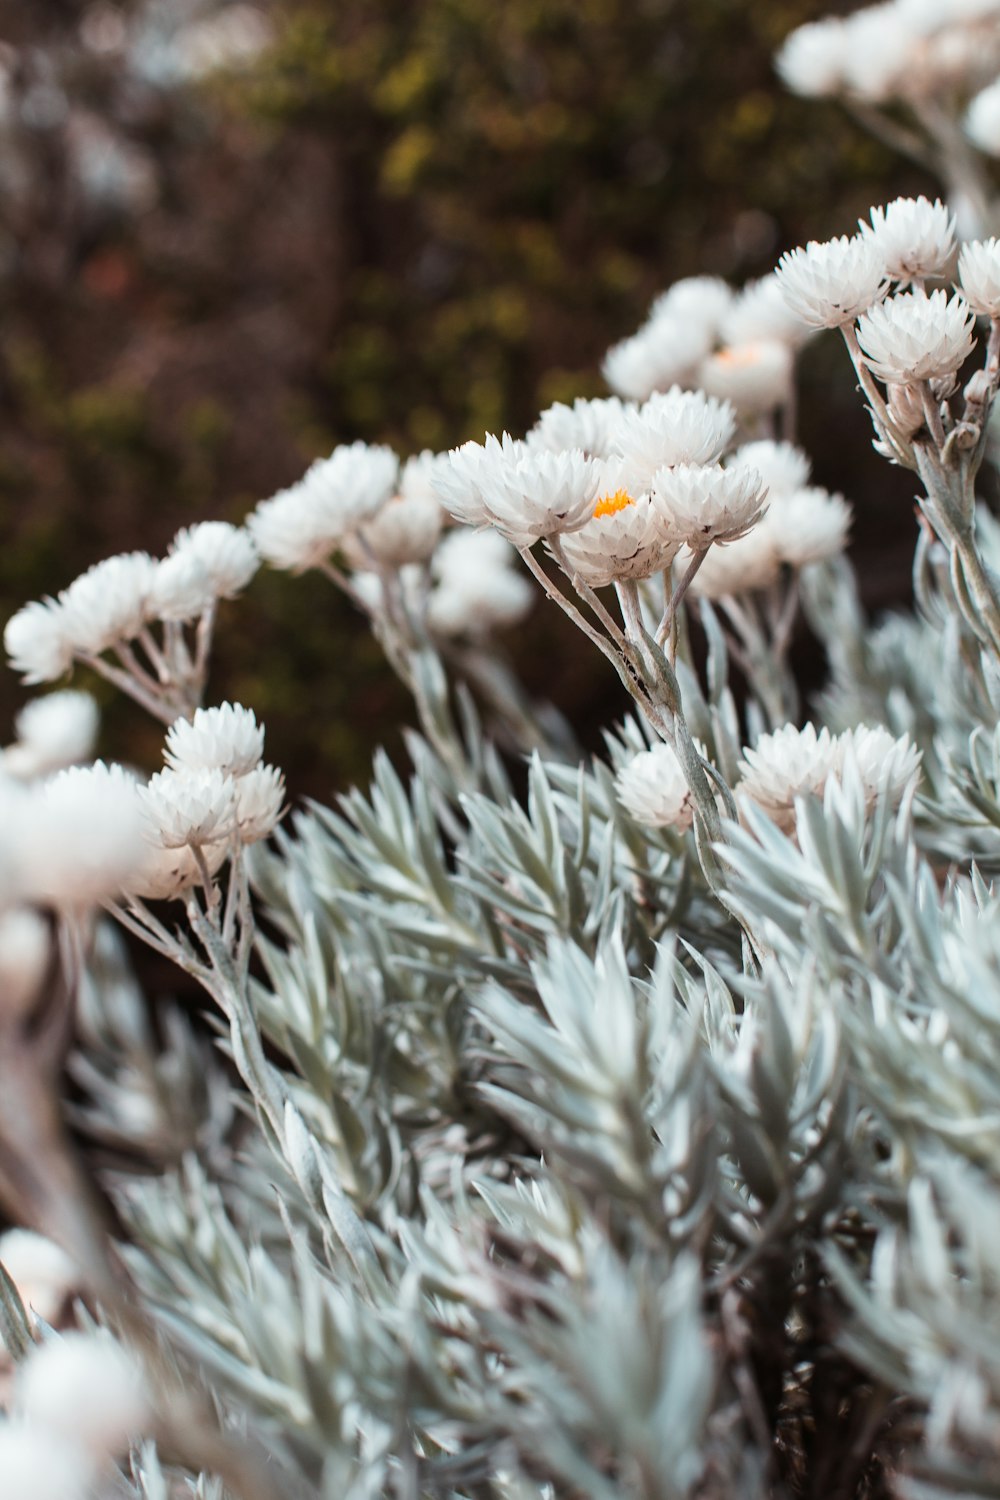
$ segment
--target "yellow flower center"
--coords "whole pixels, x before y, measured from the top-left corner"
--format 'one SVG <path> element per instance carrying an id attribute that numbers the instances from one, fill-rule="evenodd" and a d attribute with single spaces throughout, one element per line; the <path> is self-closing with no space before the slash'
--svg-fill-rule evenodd
<path id="1" fill-rule="evenodd" d="M 633 504 L 632 497 L 623 489 L 619 489 L 612 494 L 602 497 L 598 502 L 594 511 L 594 519 L 616 514 Z"/>

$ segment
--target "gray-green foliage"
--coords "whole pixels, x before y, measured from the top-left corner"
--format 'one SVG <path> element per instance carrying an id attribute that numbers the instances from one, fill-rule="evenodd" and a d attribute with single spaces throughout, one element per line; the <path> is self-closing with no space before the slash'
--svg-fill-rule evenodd
<path id="1" fill-rule="evenodd" d="M 408 773 L 377 757 L 371 789 L 298 812 L 251 871 L 262 917 L 252 1002 L 287 1091 L 284 1141 L 262 1128 L 183 1021 L 171 1017 L 158 1050 L 114 972 L 94 986 L 79 1080 L 93 1101 L 79 1110 L 84 1123 L 144 1118 L 161 1174 L 116 1176 L 109 1185 L 132 1236 L 129 1259 L 179 1357 L 205 1371 L 230 1421 L 265 1441 L 290 1496 L 642 1497 L 884 1494 L 898 1471 L 914 1495 L 1000 1494 L 1000 1298 L 995 1264 L 1000 1209 L 1000 919 L 985 877 L 1000 855 L 994 675 L 937 595 L 946 629 L 923 617 L 866 627 L 845 575 L 811 578 L 810 616 L 830 645 L 834 725 L 881 716 L 920 740 L 927 773 L 918 799 L 870 804 L 852 768 L 800 805 L 795 838 L 750 809 L 720 850 L 728 911 L 708 891 L 690 836 L 642 828 L 616 805 L 612 768 L 646 741 L 636 722 L 609 740 L 609 761 L 578 766 L 552 753 L 504 770 L 467 711 L 464 738 L 442 706 L 438 748 L 412 734 Z M 717 666 L 710 699 L 692 699 L 692 723 L 721 757 L 735 712 Z M 152 1455 L 136 1460 L 136 1494 L 159 1500 L 166 1483 Z M 742 923 L 757 956 L 744 966 Z"/>

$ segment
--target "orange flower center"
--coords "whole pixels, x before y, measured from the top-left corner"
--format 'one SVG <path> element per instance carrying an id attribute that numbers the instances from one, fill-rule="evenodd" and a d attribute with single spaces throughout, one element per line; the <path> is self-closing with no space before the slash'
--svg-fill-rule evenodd
<path id="1" fill-rule="evenodd" d="M 594 511 L 594 519 L 616 514 L 633 504 L 632 497 L 623 489 L 619 489 L 612 494 L 602 497 L 598 502 Z"/>

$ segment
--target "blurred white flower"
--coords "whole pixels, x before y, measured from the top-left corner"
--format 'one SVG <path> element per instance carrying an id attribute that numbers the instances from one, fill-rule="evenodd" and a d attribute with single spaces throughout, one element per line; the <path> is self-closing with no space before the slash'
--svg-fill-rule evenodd
<path id="1" fill-rule="evenodd" d="M 386 567 L 395 568 L 426 561 L 434 550 L 443 525 L 444 515 L 440 502 L 433 493 L 413 493 L 408 495 L 401 493 L 385 502 L 372 519 L 359 528 L 355 539 L 351 537 L 345 545 L 345 553 L 349 559 L 364 563 L 373 560 Z"/>
<path id="2" fill-rule="evenodd" d="M 904 281 L 944 274 L 956 248 L 955 217 L 939 199 L 932 204 L 921 195 L 918 199 L 899 198 L 882 207 L 871 207 L 870 225 L 860 221 L 861 235 L 870 236 L 883 259 L 888 273 L 893 280 Z"/>
<path id="3" fill-rule="evenodd" d="M 644 400 L 655 392 L 665 391 L 675 384 L 689 382 L 697 366 L 711 348 L 714 332 L 695 319 L 683 318 L 661 308 L 635 334 L 613 346 L 605 357 L 601 370 L 609 386 L 619 396 L 632 400 Z"/>
<path id="4" fill-rule="evenodd" d="M 118 894 L 141 863 L 144 852 L 140 814 L 134 781 L 120 766 L 98 763 L 62 770 L 50 780 L 32 787 L 21 802 L 15 857 L 18 882 L 24 899 L 61 908 L 89 907 Z"/>
<path id="5" fill-rule="evenodd" d="M 852 518 L 851 508 L 842 495 L 831 493 L 820 487 L 803 487 L 773 503 L 767 518 L 776 548 L 782 560 L 797 568 L 837 555 L 845 549 Z"/>
<path id="6" fill-rule="evenodd" d="M 6 750 L 0 760 L 0 769 L 8 775 L 27 778 L 43 775 L 84 760 L 92 753 L 97 733 L 99 715 L 96 701 L 89 693 L 71 690 L 50 693 L 32 700 L 22 708 L 15 721 L 17 743 Z"/>
<path id="7" fill-rule="evenodd" d="M 76 1443 L 99 1459 L 122 1456 L 127 1450 L 131 1439 L 142 1436 L 153 1415 L 143 1373 L 136 1359 L 108 1334 L 73 1331 L 54 1337 L 35 1347 L 19 1368 L 15 1386 L 15 1407 L 19 1414 L 51 1432 Z"/>
<path id="8" fill-rule="evenodd" d="M 74 650 L 65 628 L 63 613 L 57 601 L 48 599 L 25 605 L 8 620 L 4 633 L 4 645 L 13 669 L 21 673 L 25 683 L 34 684 L 55 680 L 68 671 L 73 661 Z"/>
<path id="9" fill-rule="evenodd" d="M 752 468 L 760 473 L 763 484 L 767 487 L 769 500 L 772 504 L 777 497 L 790 494 L 807 484 L 812 465 L 807 454 L 792 443 L 762 439 L 741 445 L 727 462 Z"/>
<path id="10" fill-rule="evenodd" d="M 786 37 L 775 58 L 776 68 L 786 86 L 798 94 L 815 97 L 829 96 L 838 93 L 843 86 L 845 65 L 850 47 L 850 39 L 843 22 L 835 17 L 801 25 Z"/>
<path id="11" fill-rule="evenodd" d="M 157 563 L 142 551 L 114 556 L 94 565 L 76 579 L 58 597 L 65 634 L 75 653 L 98 655 L 113 646 L 132 640 L 151 617 L 151 600 Z"/>
<path id="12" fill-rule="evenodd" d="M 246 528 L 219 521 L 206 521 L 180 530 L 171 544 L 168 556 L 182 555 L 195 559 L 207 572 L 215 597 L 230 600 L 243 590 L 258 570 L 259 558 L 252 537 Z"/>
<path id="13" fill-rule="evenodd" d="M 771 337 L 736 345 L 728 345 L 708 356 L 697 369 L 697 383 L 707 394 L 731 401 L 738 411 L 747 415 L 760 415 L 786 403 L 792 392 L 794 354 L 789 345 Z"/>
<path id="14" fill-rule="evenodd" d="M 783 559 L 776 538 L 768 522 L 771 511 L 745 535 L 725 545 L 711 547 L 691 585 L 691 590 L 695 595 L 715 600 L 769 587 L 779 576 Z M 682 549 L 677 558 L 677 569 L 682 572 L 691 560 L 689 549 Z"/>
<path id="15" fill-rule="evenodd" d="M 971 241 L 964 244 L 959 255 L 958 274 L 964 296 L 974 311 L 992 318 L 1000 318 L 1000 241 L 995 236 L 983 241 Z"/>
<path id="16" fill-rule="evenodd" d="M 156 564 L 150 592 L 150 615 L 159 620 L 185 622 L 199 618 L 214 604 L 217 596 L 210 574 L 201 561 L 191 553 L 180 551 L 171 554 Z"/>
<path id="17" fill-rule="evenodd" d="M 1000 156 L 1000 78 L 976 94 L 969 105 L 964 118 L 964 130 L 970 141 L 989 156 Z"/>
<path id="18" fill-rule="evenodd" d="M 654 477 L 653 504 L 663 536 L 675 545 L 701 549 L 716 541 L 730 541 L 744 534 L 760 516 L 766 493 L 760 474 L 754 469 L 734 464 L 730 466 L 681 464 L 660 469 Z"/>
<path id="19" fill-rule="evenodd" d="M 720 335 L 724 344 L 741 345 L 764 340 L 776 340 L 797 348 L 813 336 L 815 330 L 793 313 L 786 301 L 776 274 L 772 273 L 760 279 L 747 283 L 742 289 L 721 324 Z"/>
<path id="20" fill-rule="evenodd" d="M 141 866 L 130 879 L 126 888 L 129 895 L 146 900 L 167 900 L 179 898 L 202 881 L 202 868 L 191 847 L 168 847 L 156 842 L 148 842 Z M 227 842 L 199 846 L 200 857 L 210 876 L 214 876 L 222 866 L 229 851 Z"/>
<path id="21" fill-rule="evenodd" d="M 81 1280 L 79 1269 L 63 1249 L 51 1240 L 30 1230 L 14 1228 L 0 1236 L 0 1260 L 14 1283 L 25 1307 L 50 1324 L 56 1322 L 69 1296 L 79 1287 Z"/>
<path id="22" fill-rule="evenodd" d="M 432 559 L 431 572 L 437 583 L 427 601 L 427 621 L 433 631 L 447 637 L 465 634 L 480 635 L 492 629 L 517 624 L 534 604 L 535 592 L 527 578 L 512 566 L 517 557 L 512 547 L 494 530 L 480 532 L 458 528 L 446 534 Z"/>
<path id="23" fill-rule="evenodd" d="M 848 759 L 852 758 L 860 774 L 869 806 L 873 805 L 878 795 L 885 795 L 894 804 L 898 803 L 910 782 L 919 774 L 922 755 L 907 736 L 898 739 L 887 727 L 861 724 L 841 734 L 837 740 L 839 765 L 843 766 Z"/>
<path id="24" fill-rule="evenodd" d="M 660 744 L 649 750 L 640 752 L 616 774 L 616 789 L 618 800 L 634 820 L 652 827 L 672 827 L 682 832 L 691 827 L 694 813 L 693 800 L 679 760 L 674 750 L 666 744 Z"/>
<path id="25" fill-rule="evenodd" d="M 657 297 L 651 307 L 648 320 L 651 324 L 664 316 L 700 326 L 714 336 L 731 310 L 734 299 L 733 289 L 723 278 L 709 275 L 695 275 L 678 280 Z"/>
<path id="26" fill-rule="evenodd" d="M 36 912 L 28 907 L 12 907 L 0 913 L 0 1016 L 5 1022 L 19 1019 L 30 1013 L 39 995 L 40 987 L 50 962 L 51 943 L 48 923 Z M 4 1258 L 0 1240 L 0 1259 Z"/>
<path id="27" fill-rule="evenodd" d="M 882 256 L 871 238 L 858 234 L 851 238 L 844 236 L 825 242 L 810 241 L 805 248 L 797 248 L 782 255 L 775 272 L 787 304 L 795 315 L 811 327 L 834 327 L 849 323 L 885 295 L 889 282 Z"/>
<path id="28" fill-rule="evenodd" d="M 176 770 L 217 770 L 234 777 L 244 776 L 260 764 L 263 754 L 265 732 L 263 726 L 258 724 L 252 710 L 237 704 L 227 703 L 217 707 L 196 709 L 192 719 L 178 718 L 166 733 L 165 759 L 169 767 Z"/>
<path id="29" fill-rule="evenodd" d="M 920 291 L 897 294 L 876 305 L 858 320 L 858 341 L 874 374 L 882 381 L 908 383 L 942 377 L 956 372 L 972 352 L 975 343 L 974 316 L 967 302 L 959 294 L 949 298 L 943 289 L 928 295 Z"/>
<path id="30" fill-rule="evenodd" d="M 89 1455 L 47 1426 L 9 1418 L 0 1425 L 0 1492 L 6 1500 L 90 1500 L 94 1465 Z"/>

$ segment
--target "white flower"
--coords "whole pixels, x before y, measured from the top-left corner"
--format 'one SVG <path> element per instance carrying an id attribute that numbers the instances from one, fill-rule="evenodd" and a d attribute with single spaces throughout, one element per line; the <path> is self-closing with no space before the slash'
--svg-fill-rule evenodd
<path id="1" fill-rule="evenodd" d="M 74 649 L 66 631 L 62 609 L 56 601 L 49 599 L 27 604 L 8 620 L 4 633 L 4 644 L 13 669 L 21 673 L 26 684 L 35 684 L 55 680 L 68 671 L 73 661 Z"/>
<path id="2" fill-rule="evenodd" d="M 560 541 L 568 573 L 596 589 L 616 581 L 648 577 L 670 566 L 678 546 L 664 536 L 658 514 L 648 494 L 631 495 L 620 481 L 621 460 L 617 466 L 609 463 L 605 477 L 605 492 L 595 508 L 593 516 L 582 529 Z"/>
<path id="3" fill-rule="evenodd" d="M 654 478 L 653 501 L 663 536 L 678 547 L 682 544 L 700 550 L 712 542 L 733 540 L 746 532 L 760 516 L 766 493 L 760 474 L 755 470 L 739 465 L 682 465 L 661 468 Z"/>
<path id="4" fill-rule="evenodd" d="M 694 813 L 693 802 L 681 765 L 674 750 L 666 744 L 660 744 L 649 750 L 638 753 L 616 776 L 616 788 L 618 799 L 633 819 L 652 827 L 673 827 L 682 832 L 691 827 Z"/>
<path id="5" fill-rule="evenodd" d="M 387 501 L 369 522 L 357 531 L 358 544 L 344 548 L 352 559 L 356 550 L 360 560 L 373 559 L 385 567 L 400 568 L 408 564 L 424 562 L 432 554 L 442 528 L 444 517 L 441 505 L 433 493 L 414 492 L 409 495 L 401 493 Z"/>
<path id="6" fill-rule="evenodd" d="M 825 727 L 818 732 L 810 721 L 800 730 L 790 723 L 769 734 L 761 734 L 754 748 L 745 750 L 741 768 L 742 774 L 736 792 L 738 802 L 752 802 L 761 808 L 779 828 L 790 833 L 795 825 L 794 799 L 807 794 L 821 795 L 828 776 L 839 766 L 838 746 Z"/>
<path id="7" fill-rule="evenodd" d="M 577 449 L 556 453 L 543 450 L 529 450 L 523 447 L 517 456 L 496 454 L 494 462 L 485 466 L 480 477 L 482 498 L 489 518 L 501 533 L 518 546 L 524 546 L 541 537 L 578 529 L 592 514 L 601 475 L 599 464 Z"/>
<path id="8" fill-rule="evenodd" d="M 617 396 L 605 398 L 586 399 L 577 398 L 571 407 L 562 403 L 556 403 L 541 414 L 536 424 L 527 435 L 529 445 L 542 447 L 556 452 L 576 448 L 593 457 L 606 458 L 611 451 L 613 436 L 626 406 Z"/>
<path id="9" fill-rule="evenodd" d="M 259 568 L 259 557 L 251 535 L 246 528 L 219 521 L 207 521 L 179 530 L 172 543 L 169 556 L 182 555 L 190 557 L 199 562 L 208 575 L 214 595 L 223 599 L 231 599 L 244 589 Z"/>
<path id="10" fill-rule="evenodd" d="M 653 323 L 664 316 L 698 325 L 714 335 L 728 314 L 733 303 L 734 292 L 727 282 L 718 276 L 697 275 L 680 279 L 657 297 L 651 307 L 648 322 Z"/>
<path id="11" fill-rule="evenodd" d="M 474 584 L 481 573 L 511 570 L 517 559 L 517 554 L 510 544 L 494 530 L 475 530 L 459 526 L 448 531 L 439 543 L 431 562 L 431 574 L 440 581 Z"/>
<path id="12" fill-rule="evenodd" d="M 791 443 L 762 439 L 742 445 L 732 454 L 731 462 L 757 469 L 768 492 L 769 501 L 772 505 L 778 497 L 790 494 L 807 484 L 811 468 L 810 459 L 804 451 Z"/>
<path id="13" fill-rule="evenodd" d="M 776 274 L 772 274 L 748 283 L 744 286 L 721 324 L 720 333 L 723 341 L 730 345 L 741 345 L 762 340 L 776 340 L 796 348 L 808 340 L 816 331 L 792 312 L 786 301 Z"/>
<path id="14" fill-rule="evenodd" d="M 47 694 L 32 700 L 18 714 L 15 724 L 18 742 L 4 753 L 0 767 L 7 774 L 26 778 L 46 774 L 86 759 L 92 752 L 98 728 L 98 707 L 90 693 L 66 690 Z"/>
<path id="15" fill-rule="evenodd" d="M 219 768 L 177 769 L 171 767 L 155 774 L 138 793 L 153 836 L 149 841 L 167 848 L 196 847 L 224 840 L 232 833 L 236 782 Z"/>
<path id="16" fill-rule="evenodd" d="M 432 474 L 432 487 L 447 512 L 457 520 L 471 527 L 486 525 L 490 519 L 483 499 L 482 486 L 483 477 L 492 473 L 500 462 L 513 462 L 528 451 L 527 444 L 504 433 L 499 441 L 494 435 L 487 435 L 483 444 L 471 441 L 447 453 L 448 463 Z"/>
<path id="17" fill-rule="evenodd" d="M 880 102 L 893 96 L 905 82 L 910 64 L 913 34 L 898 6 L 890 0 L 884 3 L 867 6 L 851 14 L 844 23 L 847 31 L 847 45 L 844 62 L 846 90 L 868 101 Z"/>
<path id="18" fill-rule="evenodd" d="M 0 1492 L 6 1500 L 90 1500 L 93 1462 L 87 1454 L 46 1426 L 10 1419 L 0 1424 Z"/>
<path id="19" fill-rule="evenodd" d="M 637 333 L 615 345 L 608 351 L 601 369 L 609 386 L 620 396 L 642 401 L 655 392 L 665 391 L 675 384 L 687 382 L 700 361 L 710 349 L 714 334 L 697 320 L 680 318 L 668 311 L 661 311 L 653 316 Z"/>
<path id="20" fill-rule="evenodd" d="M 918 291 L 894 295 L 874 307 L 858 321 L 858 341 L 874 374 L 882 381 L 907 383 L 944 377 L 957 371 L 973 351 L 974 343 L 974 316 L 967 302 L 958 294 L 949 299 L 944 289 L 928 295 Z"/>
<path id="21" fill-rule="evenodd" d="M 477 637 L 497 628 L 505 628 L 519 623 L 531 609 L 535 599 L 535 593 L 529 581 L 521 574 L 508 567 L 493 567 L 463 580 L 452 574 L 446 575 L 429 596 L 427 610 L 428 626 L 437 634 L 447 637 L 469 634 Z"/>
<path id="22" fill-rule="evenodd" d="M 81 1280 L 78 1267 L 60 1246 L 44 1236 L 25 1229 L 14 1228 L 0 1236 L 0 1261 L 15 1284 L 24 1306 L 50 1324 L 55 1322 L 72 1292 L 79 1286 Z"/>
<path id="23" fill-rule="evenodd" d="M 134 552 L 111 557 L 94 565 L 72 583 L 58 597 L 65 633 L 75 652 L 96 655 L 113 646 L 133 639 L 151 617 L 150 599 L 157 564 L 147 553 Z"/>
<path id="24" fill-rule="evenodd" d="M 192 848 L 186 846 L 175 848 L 152 842 L 147 846 L 141 866 L 129 880 L 127 888 L 129 894 L 145 900 L 166 900 L 178 898 L 202 881 L 202 869 Z M 228 843 L 217 843 L 200 846 L 200 857 L 211 876 L 215 876 L 228 855 Z"/>
<path id="25" fill-rule="evenodd" d="M 840 766 L 852 757 L 861 776 L 868 805 L 872 806 L 880 793 L 888 797 L 892 805 L 899 802 L 907 786 L 919 773 L 922 754 L 907 737 L 897 738 L 884 726 L 869 726 L 862 724 L 841 734 L 837 740 Z"/>
<path id="26" fill-rule="evenodd" d="M 1000 317 L 1000 241 L 995 236 L 983 241 L 971 241 L 964 244 L 959 256 L 958 275 L 965 298 L 975 312 L 994 318 Z"/>
<path id="27" fill-rule="evenodd" d="M 50 961 L 51 944 L 48 924 L 31 908 L 13 906 L 0 914 L 0 1013 L 6 1021 L 23 1017 L 31 1011 Z"/>
<path id="28" fill-rule="evenodd" d="M 860 220 L 861 234 L 870 236 L 883 259 L 889 276 L 898 282 L 943 274 L 956 249 L 955 217 L 939 199 L 932 204 L 923 196 L 916 199 L 898 198 L 884 207 L 875 206 L 870 211 L 871 226 Z"/>
<path id="29" fill-rule="evenodd" d="M 22 893 L 25 899 L 61 908 L 86 907 L 118 894 L 141 863 L 143 852 L 141 822 L 134 782 L 119 766 L 97 762 L 90 766 L 64 769 L 50 780 L 32 787 L 20 806 L 23 823 L 16 845 L 16 865 Z"/>
<path id="30" fill-rule="evenodd" d="M 15 1389 L 15 1408 L 32 1422 L 76 1443 L 101 1459 L 124 1455 L 132 1438 L 141 1436 L 151 1419 L 151 1409 L 141 1366 L 119 1343 L 107 1334 L 70 1331 L 35 1347 L 18 1371 Z"/>
<path id="31" fill-rule="evenodd" d="M 237 835 L 242 843 L 247 844 L 266 838 L 272 832 L 280 817 L 284 799 L 284 779 L 280 770 L 272 766 L 258 766 L 239 778 L 235 790 L 235 824 Z"/>
<path id="32" fill-rule="evenodd" d="M 727 346 L 708 356 L 697 369 L 697 383 L 708 394 L 731 401 L 739 412 L 749 415 L 757 415 L 771 411 L 788 401 L 792 392 L 793 352 L 787 344 L 774 339 L 761 339 L 743 344 Z"/>
<path id="33" fill-rule="evenodd" d="M 843 87 L 845 66 L 850 44 L 843 22 L 833 17 L 800 26 L 786 37 L 775 58 L 777 71 L 788 88 L 801 95 L 818 97 L 836 94 Z"/>
<path id="34" fill-rule="evenodd" d="M 825 242 L 810 241 L 805 248 L 797 248 L 782 255 L 775 273 L 787 304 L 796 316 L 811 327 L 836 327 L 850 322 L 885 295 L 888 285 L 887 273 L 880 253 L 871 238 L 858 235 L 849 239 L 844 236 Z"/>
<path id="35" fill-rule="evenodd" d="M 196 709 L 192 719 L 178 718 L 167 732 L 165 754 L 166 763 L 174 770 L 217 770 L 234 777 L 245 775 L 259 766 L 263 753 L 265 730 L 257 721 L 252 710 L 237 704 L 226 703 L 218 707 Z"/>
<path id="36" fill-rule="evenodd" d="M 968 107 L 964 120 L 964 130 L 969 139 L 986 154 L 1000 157 L 1000 78 L 974 96 Z"/>
<path id="37" fill-rule="evenodd" d="M 832 494 L 819 487 L 805 487 L 773 504 L 767 518 L 776 547 L 782 560 L 797 568 L 837 555 L 844 550 L 852 518 L 851 508 L 841 494 Z"/>
<path id="38" fill-rule="evenodd" d="M 275 566 L 299 573 L 324 562 L 350 531 L 370 516 L 395 492 L 399 467 L 397 457 L 389 448 L 357 443 L 336 448 L 329 458 L 314 462 L 300 481 L 259 505 L 246 521 L 260 554 Z"/>
<path id="39" fill-rule="evenodd" d="M 650 488 L 655 473 L 665 465 L 713 463 L 723 454 L 735 431 L 735 413 L 730 403 L 717 400 L 699 391 L 683 391 L 674 386 L 669 392 L 655 395 L 638 408 L 624 413 L 614 443 L 616 450 L 625 459 L 637 488 Z"/>
<path id="40" fill-rule="evenodd" d="M 771 514 L 771 510 L 745 535 L 723 546 L 710 548 L 691 584 L 692 593 L 713 600 L 769 587 L 780 575 L 782 558 L 773 530 L 768 524 Z M 677 570 L 682 573 L 691 559 L 691 554 L 683 548 L 677 559 Z"/>
<path id="41" fill-rule="evenodd" d="M 200 618 L 215 602 L 217 597 L 210 574 L 202 562 L 190 552 L 180 551 L 169 555 L 156 564 L 150 592 L 150 615 L 162 620 L 184 622 Z"/>

